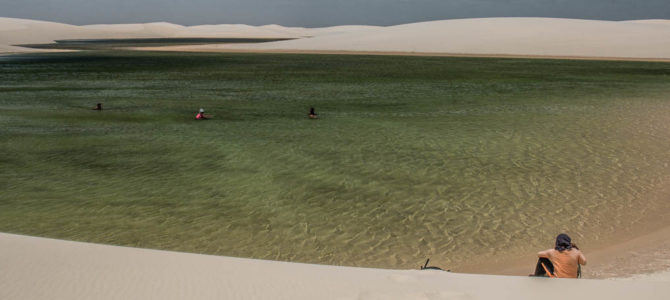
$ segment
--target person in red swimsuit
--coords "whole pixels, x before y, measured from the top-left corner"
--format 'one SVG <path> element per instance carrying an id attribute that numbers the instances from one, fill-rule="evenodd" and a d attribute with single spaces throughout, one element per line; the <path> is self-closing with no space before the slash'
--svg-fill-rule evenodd
<path id="1" fill-rule="evenodd" d="M 204 113 L 204 109 L 202 108 L 200 108 L 198 113 L 195 118 L 198 120 L 206 120 L 210 118 L 211 118 L 211 116 Z"/>

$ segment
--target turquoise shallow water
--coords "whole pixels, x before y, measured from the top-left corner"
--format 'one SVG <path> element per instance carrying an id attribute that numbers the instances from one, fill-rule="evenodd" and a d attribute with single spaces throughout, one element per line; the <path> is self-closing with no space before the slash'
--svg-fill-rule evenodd
<path id="1" fill-rule="evenodd" d="M 96 242 L 214 254 L 330 264 L 414 269 L 428 257 L 437 265 L 468 271 L 468 262 L 487 260 L 504 265 L 507 258 L 550 247 L 555 234 L 568 231 L 586 249 L 664 225 L 670 208 L 665 188 L 668 183 L 670 152 L 670 65 L 661 63 L 445 58 L 292 55 L 242 55 L 144 54 L 117 52 L 17 57 L 0 61 L 0 151 L 0 230 L 21 233 Z M 216 116 L 211 120 L 197 123 L 191 119 L 200 106 Z M 308 107 L 315 106 L 321 119 L 307 120 Z M 98 102 L 105 102 L 103 113 L 89 110 Z"/>

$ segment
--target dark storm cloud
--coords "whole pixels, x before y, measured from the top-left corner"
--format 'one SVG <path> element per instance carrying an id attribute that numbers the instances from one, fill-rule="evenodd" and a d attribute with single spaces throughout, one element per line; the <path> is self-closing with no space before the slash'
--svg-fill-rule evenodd
<path id="1" fill-rule="evenodd" d="M 164 21 L 186 25 L 205 24 L 240 23 L 259 25 L 274 23 L 289 26 L 306 26 L 310 27 L 349 24 L 389 25 L 431 20 L 480 17 L 554 17 L 611 20 L 648 19 L 670 19 L 670 0 L 482 0 L 321 0 L 101 0 L 0 0 L 0 16 L 46 20 L 75 24 L 122 23 Z"/>

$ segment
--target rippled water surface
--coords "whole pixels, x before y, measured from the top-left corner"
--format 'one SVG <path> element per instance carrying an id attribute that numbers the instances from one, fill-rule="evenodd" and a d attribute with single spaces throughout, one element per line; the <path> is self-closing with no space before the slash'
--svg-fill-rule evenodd
<path id="1" fill-rule="evenodd" d="M 589 246 L 636 234 L 642 229 L 667 226 L 670 149 L 670 63 L 495 59 L 294 55 L 211 55 L 106 52 L 11 57 L 0 60 L 0 231 L 106 243 L 224 255 L 318 263 L 393 268 L 415 268 L 428 257 L 437 265 L 467 269 L 468 262 L 487 260 L 495 262 L 551 246 L 553 236 L 564 231 Z M 215 117 L 199 123 L 191 119 L 200 106 Z M 321 119 L 308 120 L 305 113 L 313 105 Z M 102 101 L 106 110 L 98 112 L 89 108 Z"/>

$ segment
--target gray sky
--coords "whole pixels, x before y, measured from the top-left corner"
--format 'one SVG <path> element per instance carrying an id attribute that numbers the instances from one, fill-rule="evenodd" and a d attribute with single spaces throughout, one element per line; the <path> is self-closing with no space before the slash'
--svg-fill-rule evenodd
<path id="1" fill-rule="evenodd" d="M 80 25 L 86 24 L 150 22 L 163 21 L 185 25 L 239 23 L 254 25 L 275 24 L 294 26 L 316 27 L 347 24 L 390 25 L 432 20 L 479 17 L 554 17 L 611 20 L 650 19 L 670 19 L 670 0 L 0 0 L 0 17 L 12 17 L 45 20 Z"/>

